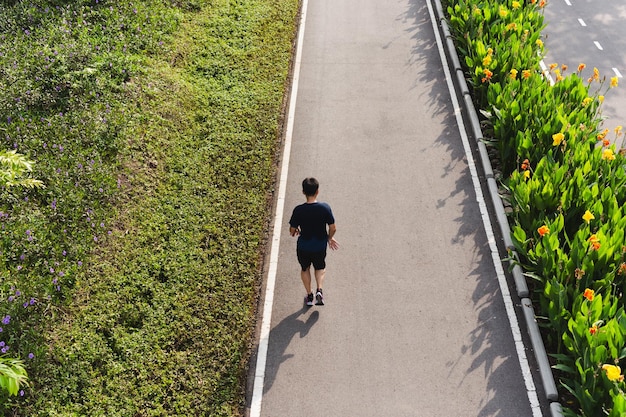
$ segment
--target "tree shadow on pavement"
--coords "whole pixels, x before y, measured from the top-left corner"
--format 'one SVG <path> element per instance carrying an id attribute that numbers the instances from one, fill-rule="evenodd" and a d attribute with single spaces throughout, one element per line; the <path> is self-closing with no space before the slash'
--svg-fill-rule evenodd
<path id="1" fill-rule="evenodd" d="M 312 310 L 310 307 L 304 306 L 303 308 L 285 318 L 270 331 L 270 341 L 268 355 L 268 361 L 266 365 L 264 384 L 264 394 L 270 390 L 275 380 L 279 368 L 281 364 L 295 355 L 286 353 L 288 347 L 292 339 L 297 335 L 301 338 L 306 337 L 310 330 L 319 318 L 319 311 L 315 310 L 303 321 L 299 317 Z"/>
<path id="2" fill-rule="evenodd" d="M 428 146 L 443 146 L 449 158 L 442 167 L 441 176 L 457 175 L 459 168 L 463 171 L 447 198 L 437 200 L 437 208 L 443 207 L 450 201 L 461 208 L 461 214 L 454 220 L 458 225 L 458 233 L 451 238 L 450 245 L 462 245 L 473 248 L 472 258 L 473 270 L 468 271 L 467 276 L 460 278 L 476 284 L 471 297 L 477 315 L 475 328 L 467 335 L 456 360 L 446 364 L 451 375 L 461 373 L 465 375 L 458 381 L 458 387 L 470 382 L 466 380 L 469 375 L 482 371 L 487 384 L 487 390 L 481 398 L 480 412 L 476 417 L 504 417 L 516 410 L 526 410 L 525 416 L 530 412 L 529 402 L 499 284 L 492 260 L 490 247 L 488 243 L 467 161 L 465 150 L 459 136 L 459 129 L 451 102 L 426 0 L 399 0 L 407 2 L 407 11 L 397 19 L 411 24 L 410 30 L 415 41 L 410 62 L 406 65 L 417 74 L 415 83 L 432 85 L 428 93 L 429 112 L 443 117 L 443 129 Z M 475 148 L 474 141 L 470 138 L 470 147 Z M 484 185 L 482 172 L 477 172 Z M 425 38 L 423 33 L 432 33 Z"/>

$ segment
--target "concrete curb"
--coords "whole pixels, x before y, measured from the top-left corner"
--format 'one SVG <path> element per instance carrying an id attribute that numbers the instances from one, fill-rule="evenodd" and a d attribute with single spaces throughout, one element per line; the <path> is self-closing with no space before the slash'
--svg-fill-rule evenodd
<path id="1" fill-rule="evenodd" d="M 468 136 L 474 139 L 478 148 L 478 153 L 487 182 L 487 186 L 498 226 L 499 226 L 506 250 L 511 254 L 512 260 L 517 257 L 511 236 L 510 228 L 485 144 L 479 120 L 460 62 L 449 27 L 446 20 L 440 0 L 433 0 L 439 30 L 442 37 L 446 55 L 449 60 L 449 65 L 457 95 L 463 106 L 464 117 L 467 121 Z M 563 417 L 561 406 L 558 402 L 558 394 L 553 374 L 535 316 L 534 309 L 530 300 L 528 286 L 521 267 L 509 261 L 517 295 L 521 301 L 524 318 L 534 354 L 539 370 L 539 374 L 552 417 Z"/>

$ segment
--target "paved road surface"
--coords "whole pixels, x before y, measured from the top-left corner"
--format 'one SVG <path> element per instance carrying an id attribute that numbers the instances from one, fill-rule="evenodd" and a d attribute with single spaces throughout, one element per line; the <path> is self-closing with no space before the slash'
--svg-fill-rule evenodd
<path id="1" fill-rule="evenodd" d="M 385 416 L 462 417 L 481 416 L 519 417 L 532 415 L 510 329 L 452 106 L 425 0 L 311 0 L 308 7 L 279 255 L 261 413 L 265 417 L 378 417 Z M 295 240 L 288 235 L 287 223 L 293 207 L 303 201 L 300 184 L 305 176 L 316 176 L 321 183 L 319 200 L 331 203 L 336 219 L 341 250 L 329 254 L 325 290 L 327 306 L 303 308 L 304 293 L 295 256 Z"/>
<path id="2" fill-rule="evenodd" d="M 626 0 L 554 0 L 549 2 L 545 9 L 545 22 L 547 26 L 543 32 L 547 54 L 545 61 L 547 65 L 554 62 L 569 65 L 568 73 L 575 72 L 580 63 L 585 63 L 586 67 L 582 75 L 585 80 L 592 75 L 593 68 L 597 67 L 602 77 L 606 76 L 607 82 L 602 92 L 606 97 L 603 107 L 603 115 L 606 119 L 604 126 L 612 131 L 618 125 L 626 125 L 626 52 L 626 37 L 623 29 L 626 25 Z M 618 75 L 619 86 L 606 92 L 609 79 Z M 618 145 L 622 145 L 623 137 L 618 140 Z M 607 137 L 613 140 L 613 132 Z"/>

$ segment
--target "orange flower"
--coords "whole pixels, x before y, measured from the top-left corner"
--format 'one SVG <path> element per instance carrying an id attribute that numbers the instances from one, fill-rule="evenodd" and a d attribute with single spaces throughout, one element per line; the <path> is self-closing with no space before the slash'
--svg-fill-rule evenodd
<path id="1" fill-rule="evenodd" d="M 544 225 L 537 229 L 537 231 L 539 234 L 539 235 L 543 237 L 545 235 L 550 233 L 550 232 L 549 228 L 545 225 Z"/>
<path id="2" fill-rule="evenodd" d="M 579 73 L 583 71 L 586 66 L 584 63 L 580 63 L 578 66 L 578 71 Z"/>
<path id="3" fill-rule="evenodd" d="M 601 246 L 600 242 L 596 235 L 594 234 L 590 236 L 590 237 L 588 240 L 591 244 L 592 249 L 595 250 L 599 250 L 599 249 Z"/>
<path id="4" fill-rule="evenodd" d="M 557 63 L 553 63 L 549 65 L 549 70 L 551 71 L 555 69 L 558 65 Z"/>
<path id="5" fill-rule="evenodd" d="M 609 140 L 605 138 L 602 142 L 603 142 L 603 146 L 606 147 L 608 147 L 610 145 L 610 141 Z"/>
<path id="6" fill-rule="evenodd" d="M 483 77 L 481 81 L 484 83 L 485 82 L 490 80 L 493 75 L 493 74 L 489 69 L 485 69 L 484 68 L 483 73 L 485 76 L 486 77 Z"/>
<path id="7" fill-rule="evenodd" d="M 522 168 L 520 169 L 525 170 L 529 169 L 530 165 L 529 166 L 529 161 L 530 160 L 526 159 L 522 162 L 521 167 Z"/>
<path id="8" fill-rule="evenodd" d="M 603 140 L 605 138 L 609 131 L 608 129 L 604 129 L 602 132 L 597 135 L 597 137 L 598 141 Z"/>
<path id="9" fill-rule="evenodd" d="M 619 273 L 621 275 L 626 275 L 626 263 L 622 262 L 620 265 L 618 274 Z"/>
<path id="10" fill-rule="evenodd" d="M 546 3 L 546 0 L 540 0 L 539 5 L 540 9 L 541 8 L 545 7 Z"/>
<path id="11" fill-rule="evenodd" d="M 530 78 L 531 74 L 531 71 L 529 70 L 522 70 L 522 76 L 525 80 L 526 79 Z"/>
<path id="12" fill-rule="evenodd" d="M 563 64 L 561 68 L 562 72 L 563 72 L 567 71 L 568 67 L 566 64 Z"/>
<path id="13" fill-rule="evenodd" d="M 598 331 L 598 329 L 597 325 L 593 325 L 590 329 L 589 327 L 589 331 L 591 335 L 595 335 Z"/>
<path id="14" fill-rule="evenodd" d="M 595 291 L 591 289 L 587 288 L 586 288 L 583 294 L 584 298 L 585 298 L 590 301 L 593 301 L 595 293 Z"/>

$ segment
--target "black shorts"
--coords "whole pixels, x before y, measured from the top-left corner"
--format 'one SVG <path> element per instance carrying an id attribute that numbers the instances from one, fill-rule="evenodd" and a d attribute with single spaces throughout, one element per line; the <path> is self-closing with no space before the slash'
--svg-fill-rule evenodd
<path id="1" fill-rule="evenodd" d="M 325 260 L 326 254 L 326 250 L 318 252 L 314 252 L 304 251 L 297 249 L 297 258 L 302 268 L 302 272 L 308 270 L 312 263 L 315 270 L 320 270 L 325 269 L 326 265 Z"/>

